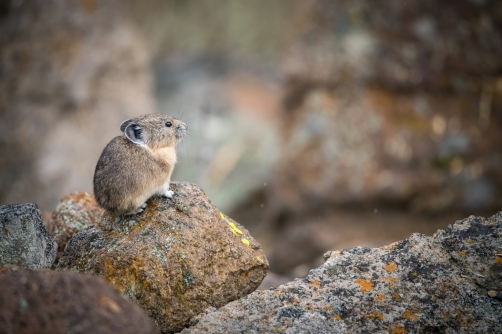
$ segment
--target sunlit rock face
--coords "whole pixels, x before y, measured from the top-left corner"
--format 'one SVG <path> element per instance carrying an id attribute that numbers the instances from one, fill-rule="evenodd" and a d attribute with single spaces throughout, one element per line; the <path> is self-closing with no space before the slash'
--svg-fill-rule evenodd
<path id="1" fill-rule="evenodd" d="M 489 218 L 472 216 L 438 232 L 432 237 L 414 233 L 410 238 L 379 248 L 359 247 L 325 253 L 323 265 L 310 271 L 308 276 L 266 291 L 258 291 L 203 316 L 195 326 L 185 329 L 182 333 L 352 333 L 495 333 L 501 330 L 502 299 L 500 275 L 502 271 L 502 257 L 500 253 L 500 239 L 502 235 L 502 213 Z"/>
<path id="2" fill-rule="evenodd" d="M 502 32 L 498 27 L 502 19 L 499 1 L 466 1 L 451 3 L 428 1 L 411 3 L 399 1 L 378 2 L 316 1 L 308 8 L 295 45 L 284 66 L 286 77 L 281 136 L 282 142 L 274 185 L 272 201 L 293 212 L 329 203 L 341 204 L 375 199 L 405 204 L 417 211 L 437 212 L 449 208 L 483 209 L 500 208 L 502 192 L 502 170 L 498 167 L 502 161 L 502 154 L 499 148 L 502 137 L 502 79 L 499 74 L 502 67 Z"/>
<path id="3" fill-rule="evenodd" d="M 119 1 L 81 1 L 77 0 L 65 1 L 50 0 L 41 2 L 36 1 L 10 2 L 3 9 L 0 24 L 0 131 L 0 202 L 7 203 L 34 201 L 43 209 L 52 209 L 62 195 L 78 189 L 91 191 L 94 168 L 103 147 L 115 136 L 120 134 L 119 125 L 126 119 L 142 114 L 156 112 L 152 91 L 152 80 L 147 53 L 142 41 L 123 9 L 123 3 Z"/>
<path id="4" fill-rule="evenodd" d="M 68 243 L 59 264 L 59 268 L 101 275 L 121 292 L 139 304 L 153 318 L 161 332 L 169 333 L 181 330 L 194 317 L 210 307 L 220 307 L 231 301 L 247 295 L 257 288 L 267 273 L 268 263 L 260 246 L 244 228 L 214 207 L 201 190 L 190 182 L 171 183 L 171 188 L 175 193 L 173 199 L 152 198 L 144 212 L 133 216 L 118 217 L 105 213 L 96 227 L 87 229 L 75 235 Z"/>

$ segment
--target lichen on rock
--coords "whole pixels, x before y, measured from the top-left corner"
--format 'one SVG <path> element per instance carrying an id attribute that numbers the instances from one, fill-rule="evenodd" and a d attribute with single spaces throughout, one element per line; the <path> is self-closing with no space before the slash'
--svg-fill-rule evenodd
<path id="1" fill-rule="evenodd" d="M 0 206 L 0 267 L 13 266 L 17 266 L 30 269 L 45 268 L 51 267 L 56 257 L 57 245 L 44 226 L 41 213 L 36 203 L 29 203 L 27 204 L 15 204 Z"/>
<path id="2" fill-rule="evenodd" d="M 383 247 L 373 249 L 362 247 L 329 252 L 325 255 L 325 263 L 320 267 L 311 271 L 305 279 L 299 279 L 271 290 L 255 292 L 202 317 L 195 326 L 185 329 L 181 333 L 459 333 L 502 333 L 502 302 L 488 295 L 488 290 L 497 292 L 502 289 L 501 277 L 502 265 L 499 254 L 502 247 L 502 212 L 488 219 L 472 216 L 436 233 L 434 238 L 415 233 L 408 239 Z"/>
<path id="3" fill-rule="evenodd" d="M 58 249 L 56 261 L 60 258 L 69 239 L 82 230 L 99 222 L 100 217 L 104 211 L 97 203 L 93 195 L 83 191 L 77 191 L 63 197 L 53 213 L 51 219 L 47 224 L 47 230 L 53 237 L 57 243 Z"/>
<path id="4" fill-rule="evenodd" d="M 143 213 L 132 216 L 114 216 L 108 213 L 103 215 L 98 225 L 86 229 L 75 235 L 68 243 L 58 265 L 62 269 L 99 274 L 124 294 L 139 304 L 154 320 L 161 331 L 167 333 L 181 330 L 191 319 L 210 307 L 220 307 L 253 291 L 258 287 L 268 270 L 268 262 L 260 246 L 243 227 L 219 211 L 211 203 L 200 189 L 188 182 L 171 183 L 171 188 L 175 193 L 173 199 L 153 198 L 148 201 L 148 206 Z"/>

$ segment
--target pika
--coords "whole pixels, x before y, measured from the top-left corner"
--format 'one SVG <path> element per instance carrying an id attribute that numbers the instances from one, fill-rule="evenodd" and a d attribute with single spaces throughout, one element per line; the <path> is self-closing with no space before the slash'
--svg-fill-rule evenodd
<path id="1" fill-rule="evenodd" d="M 141 213 L 147 206 L 146 201 L 151 197 L 157 194 L 171 199 L 174 193 L 169 188 L 171 175 L 177 160 L 175 146 L 185 135 L 187 130 L 186 124 L 176 118 L 163 114 L 149 114 L 124 121 L 120 126 L 123 135 L 116 137 L 110 141 L 103 151 L 97 163 L 93 180 L 94 192 L 97 202 L 106 210 L 115 214 L 124 215 L 131 215 Z"/>

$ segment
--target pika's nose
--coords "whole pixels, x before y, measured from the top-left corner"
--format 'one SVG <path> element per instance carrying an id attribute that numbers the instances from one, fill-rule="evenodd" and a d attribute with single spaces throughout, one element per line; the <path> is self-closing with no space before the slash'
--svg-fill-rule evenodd
<path id="1" fill-rule="evenodd" d="M 188 128 L 186 124 L 182 122 L 179 122 L 181 123 L 177 126 L 177 130 L 180 131 L 180 130 L 182 131 L 186 131 Z"/>

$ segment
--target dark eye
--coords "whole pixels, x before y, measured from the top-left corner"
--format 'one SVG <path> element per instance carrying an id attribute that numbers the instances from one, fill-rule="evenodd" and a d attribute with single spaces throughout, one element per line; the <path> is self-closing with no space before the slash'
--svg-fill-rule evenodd
<path id="1" fill-rule="evenodd" d="M 172 126 L 172 122 L 170 121 L 168 121 L 164 124 L 168 127 L 171 127 Z"/>

